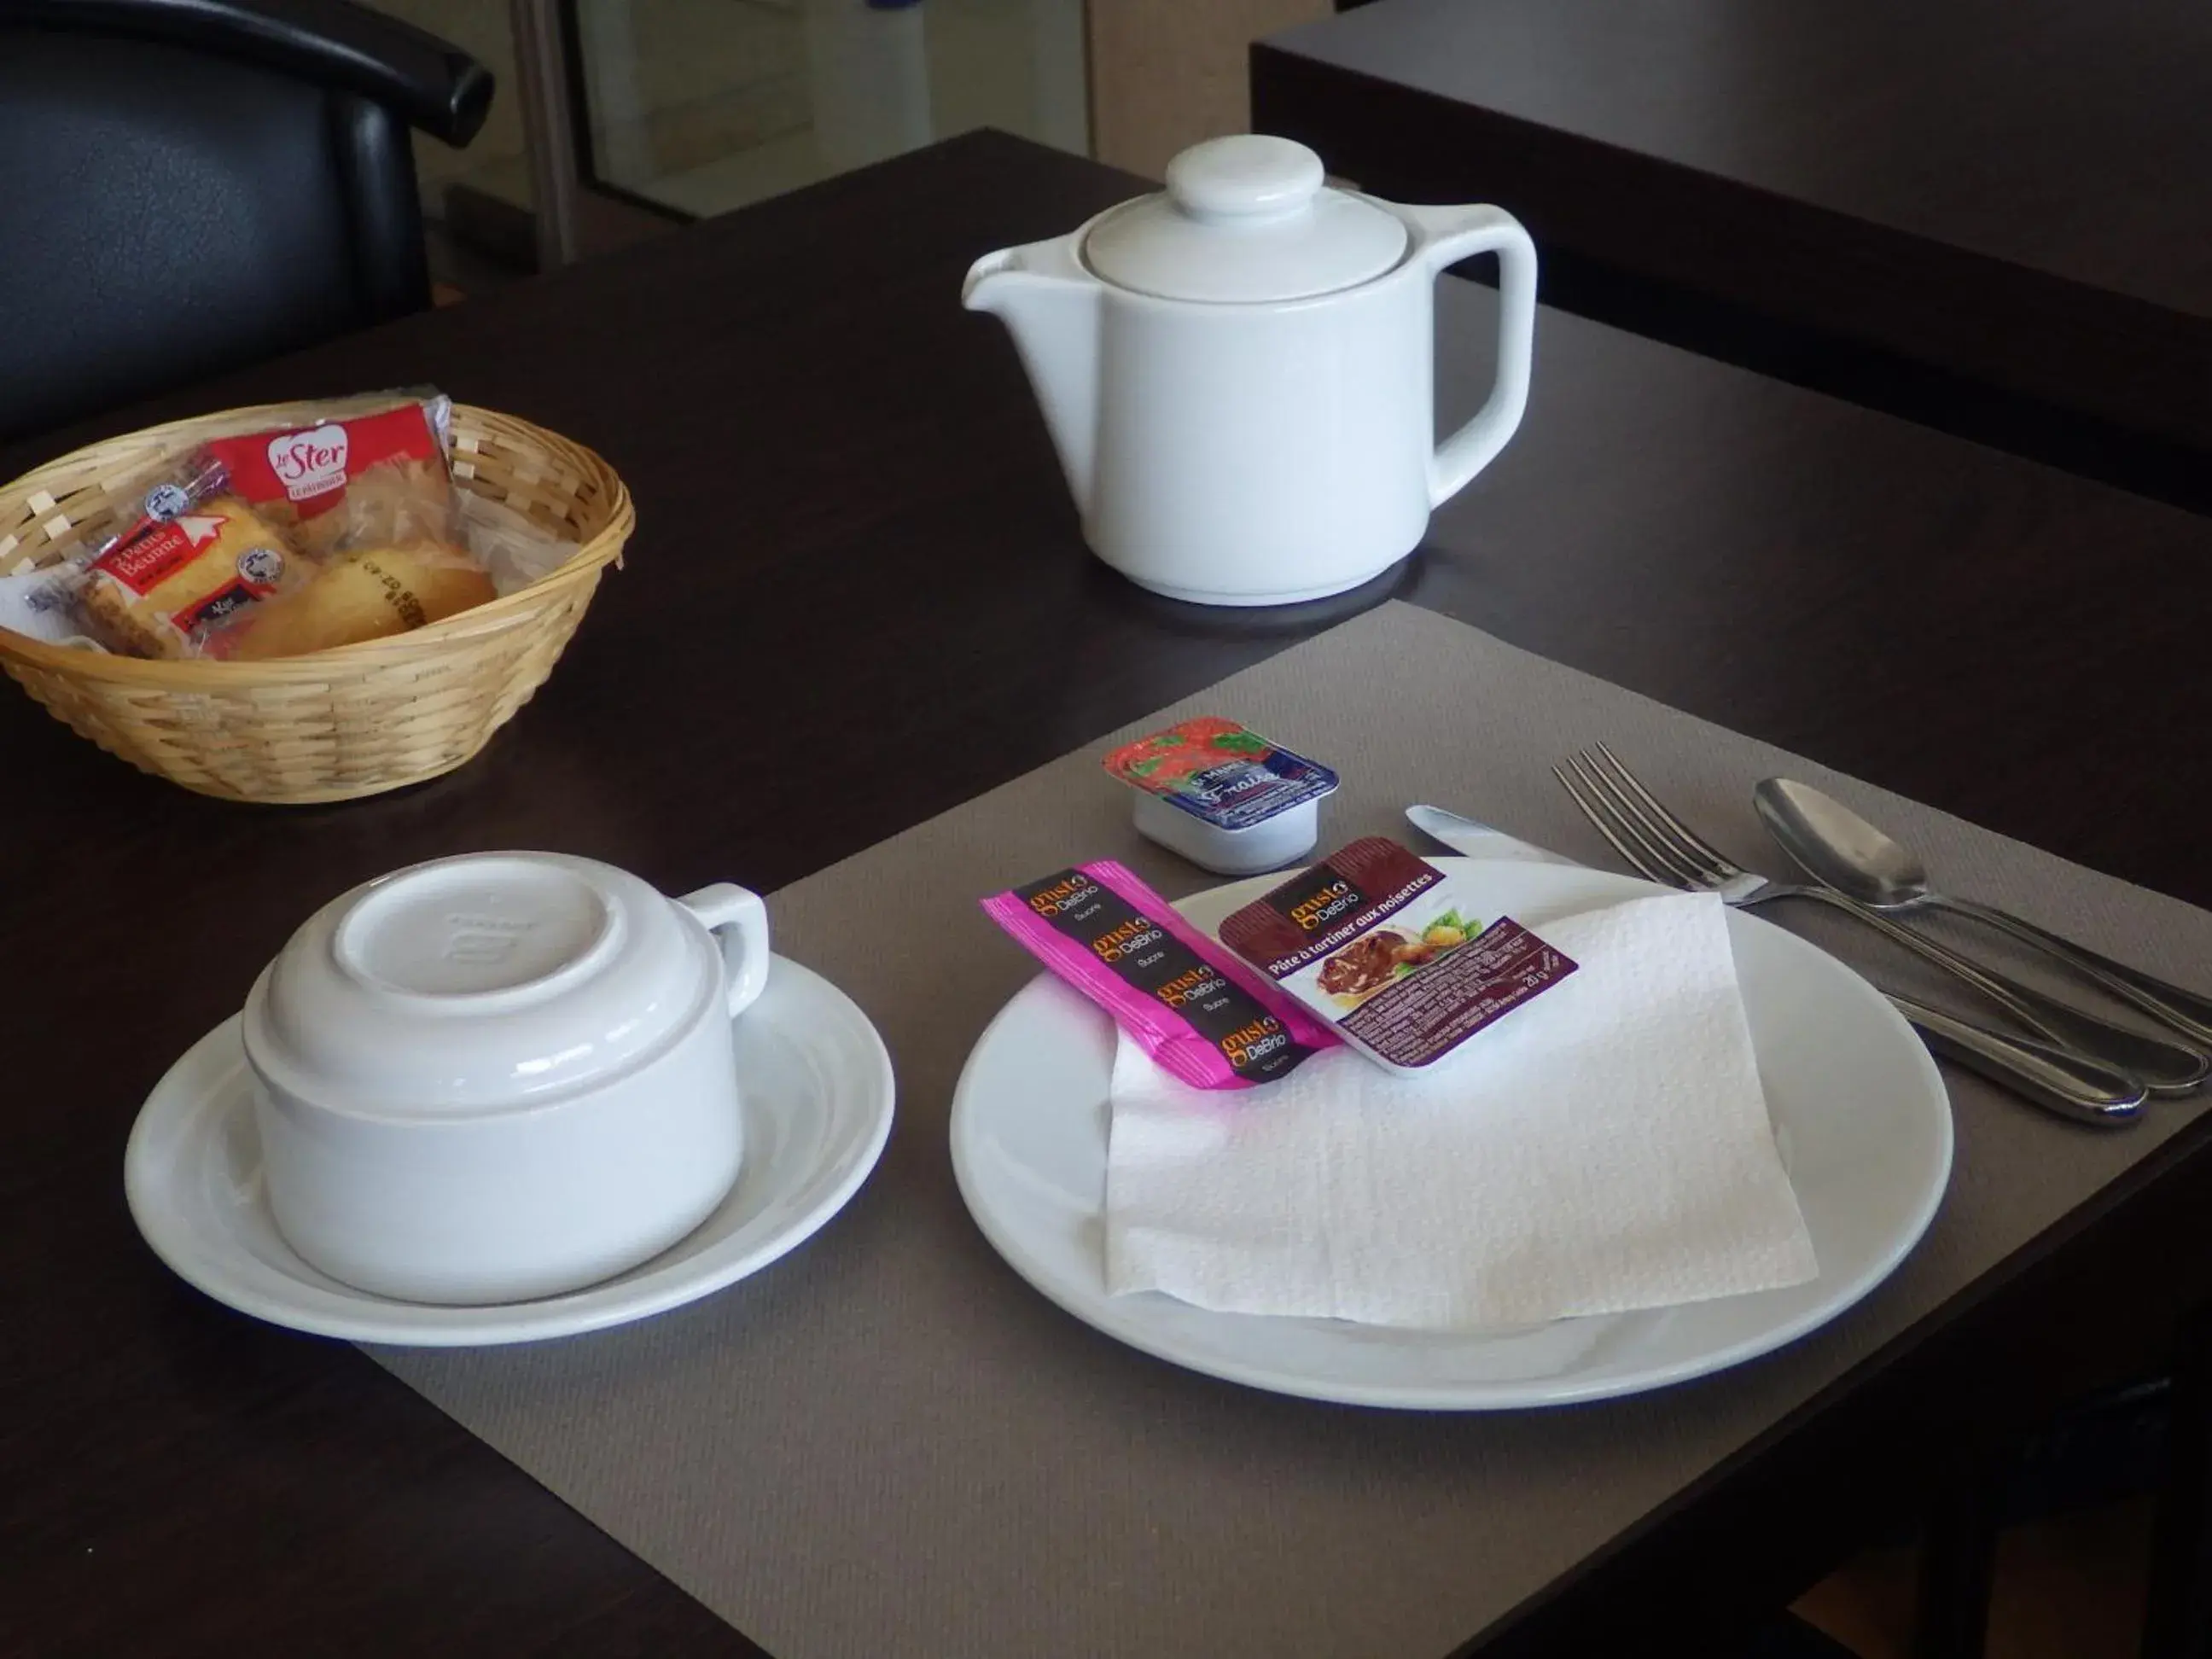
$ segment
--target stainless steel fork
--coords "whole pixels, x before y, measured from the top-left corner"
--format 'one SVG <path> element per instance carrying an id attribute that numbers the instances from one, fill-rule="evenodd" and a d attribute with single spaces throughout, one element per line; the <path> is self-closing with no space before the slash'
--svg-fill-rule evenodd
<path id="1" fill-rule="evenodd" d="M 2135 1121 L 2151 1081 L 2108 1053 L 2076 1042 L 2072 1030 L 2123 1038 L 2149 1051 L 2172 1089 L 2193 1086 L 2212 1066 L 2206 1057 L 2106 1023 L 1972 963 L 1828 890 L 1776 883 L 1735 866 L 1659 803 L 1602 743 L 1553 769 L 1577 805 L 1626 862 L 1650 880 L 1690 890 L 1712 890 L 1730 906 L 1748 906 L 1789 896 L 1814 898 L 1844 909 L 1963 979 L 2048 1042 L 2021 1038 L 1988 1029 L 1897 994 L 1886 993 L 1936 1052 L 1961 1063 L 2041 1106 L 2075 1121 L 2112 1127 Z M 2062 1017 L 2045 1023 L 2051 1008 Z"/>

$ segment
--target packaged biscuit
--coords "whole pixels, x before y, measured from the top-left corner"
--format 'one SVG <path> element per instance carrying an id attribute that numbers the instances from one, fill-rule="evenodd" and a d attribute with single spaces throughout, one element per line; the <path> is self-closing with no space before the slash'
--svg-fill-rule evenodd
<path id="1" fill-rule="evenodd" d="M 985 912 L 1056 975 L 1103 1007 L 1164 1069 L 1189 1086 L 1210 1090 L 1244 1089 L 1278 1079 L 1335 1041 L 1327 1028 L 1233 959 L 1120 863 L 1097 860 L 983 900 Z"/>
<path id="2" fill-rule="evenodd" d="M 230 489 L 290 531 L 303 551 L 321 557 L 367 548 L 429 547 L 450 550 L 462 559 L 461 531 L 442 429 L 450 420 L 450 404 L 441 398 L 297 428 L 212 440 L 205 447 L 205 457 L 222 471 Z"/>
<path id="3" fill-rule="evenodd" d="M 400 547 L 364 550 L 339 555 L 319 565 L 300 587 L 271 599 L 206 643 L 206 654 L 240 661 L 289 657 L 400 634 L 495 599 L 492 579 L 478 566 L 443 556 L 434 549 Z"/>
<path id="4" fill-rule="evenodd" d="M 209 439 L 146 486 L 140 520 L 102 551 L 72 593 L 87 629 L 112 648 L 135 654 L 253 659 L 294 655 L 400 633 L 496 597 L 485 566 L 467 550 L 459 498 L 447 466 L 451 403 L 441 395 L 384 394 L 331 404 L 331 419 Z M 207 526 L 229 526 L 211 544 Z"/>
<path id="5" fill-rule="evenodd" d="M 216 495 L 167 522 L 154 525 L 134 539 L 111 548 L 90 564 L 75 591 L 76 608 L 92 635 L 117 653 L 150 658 L 189 658 L 204 654 L 210 641 L 263 602 L 302 586 L 312 569 L 271 524 L 235 496 Z"/>
<path id="6" fill-rule="evenodd" d="M 210 439 L 138 482 L 141 514 L 101 551 L 137 538 L 153 526 L 200 507 L 216 495 L 233 495 L 248 503 L 301 550 L 318 556 L 357 547 L 404 545 L 428 540 L 461 544 L 459 507 L 449 471 L 450 400 L 433 391 L 381 393 L 331 401 L 324 419 Z"/>
<path id="7" fill-rule="evenodd" d="M 1393 1072 L 1419 1076 L 1493 1022 L 1577 970 L 1577 963 L 1509 918 L 1483 916 L 1462 884 L 1386 837 L 1368 837 L 1353 842 L 1225 918 L 1221 941 L 1275 985 L 1323 1018 L 1351 1046 Z"/>

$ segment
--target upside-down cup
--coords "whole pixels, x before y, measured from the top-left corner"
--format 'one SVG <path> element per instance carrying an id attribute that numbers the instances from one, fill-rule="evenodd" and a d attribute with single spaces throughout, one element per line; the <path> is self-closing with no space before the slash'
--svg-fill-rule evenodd
<path id="1" fill-rule="evenodd" d="M 588 859 L 547 853 L 498 853 L 444 859 L 396 872 L 342 895 L 307 920 L 252 988 L 242 1023 L 269 1200 L 278 1231 L 310 1266 L 357 1289 L 403 1300 L 459 1305 L 510 1302 L 559 1294 L 623 1273 L 670 1247 L 714 1212 L 736 1181 L 743 1152 L 732 1022 L 763 989 L 770 963 L 766 910 L 757 894 L 725 884 L 672 901 L 630 873 Z"/>

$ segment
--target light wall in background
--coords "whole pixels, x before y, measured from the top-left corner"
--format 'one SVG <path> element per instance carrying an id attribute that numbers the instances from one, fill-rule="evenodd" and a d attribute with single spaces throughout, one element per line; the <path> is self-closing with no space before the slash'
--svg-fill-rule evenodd
<path id="1" fill-rule="evenodd" d="M 1333 15 L 1333 0 L 1089 0 L 1086 7 L 1093 152 L 1098 160 L 1156 179 L 1177 150 L 1206 137 L 1249 130 L 1248 47 L 1259 36 Z"/>
<path id="2" fill-rule="evenodd" d="M 1331 14 L 1333 0 L 926 0 L 903 11 L 872 10 L 860 0 L 576 0 L 592 151 L 607 181 L 690 213 L 720 213 L 887 155 L 981 126 L 994 126 L 1157 178 L 1176 150 L 1203 137 L 1249 128 L 1247 50 L 1257 36 Z M 483 132 L 465 153 L 418 137 L 416 152 L 427 210 L 439 215 L 447 185 L 459 182 L 524 206 L 531 197 L 508 0 L 370 0 L 376 8 L 443 37 L 484 61 L 501 83 Z"/>

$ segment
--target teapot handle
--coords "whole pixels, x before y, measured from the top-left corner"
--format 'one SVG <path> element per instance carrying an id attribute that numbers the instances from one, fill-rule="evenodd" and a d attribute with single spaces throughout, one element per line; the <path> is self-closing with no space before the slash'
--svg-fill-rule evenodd
<path id="1" fill-rule="evenodd" d="M 1428 468 L 1430 501 L 1432 508 L 1455 495 L 1493 459 L 1516 430 L 1525 410 L 1530 378 L 1536 292 L 1537 260 L 1534 244 L 1522 224 L 1495 205 L 1459 208 L 1403 208 L 1422 234 L 1419 258 L 1431 281 L 1453 263 L 1486 252 L 1496 252 L 1499 260 L 1499 313 L 1496 380 L 1483 408 L 1436 448 Z"/>

